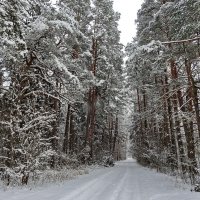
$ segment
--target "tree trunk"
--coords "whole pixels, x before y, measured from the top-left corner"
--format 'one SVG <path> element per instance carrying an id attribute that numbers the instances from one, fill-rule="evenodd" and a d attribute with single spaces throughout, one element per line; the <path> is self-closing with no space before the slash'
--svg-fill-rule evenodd
<path id="1" fill-rule="evenodd" d="M 197 126 L 199 138 L 200 138 L 200 114 L 199 107 L 198 92 L 197 87 L 195 85 L 194 78 L 193 80 L 191 68 L 191 64 L 186 58 L 185 62 L 186 70 L 188 78 L 188 81 L 191 88 L 191 93 L 194 106 L 196 119 Z"/>
<path id="2" fill-rule="evenodd" d="M 96 110 L 97 92 L 97 88 L 95 87 L 91 87 L 89 91 L 88 100 L 88 111 L 87 116 L 86 133 L 86 137 L 85 146 L 88 145 L 90 146 L 90 156 L 92 159 L 93 155 L 93 139 L 95 131 Z M 96 76 L 97 58 L 97 39 L 93 38 L 92 41 L 92 55 L 93 61 L 90 69 L 94 76 Z"/>
<path id="3" fill-rule="evenodd" d="M 113 118 L 111 113 L 109 117 L 109 123 L 108 121 L 109 125 L 108 128 L 109 126 L 109 147 L 110 153 L 112 153 L 113 139 Z"/>
<path id="4" fill-rule="evenodd" d="M 74 122 L 74 115 L 72 111 L 71 110 L 70 119 L 70 127 L 69 134 L 70 132 L 69 136 L 70 136 L 69 142 L 70 140 L 69 149 L 69 153 L 72 155 L 74 153 L 75 145 L 75 137 Z"/>
<path id="5" fill-rule="evenodd" d="M 175 137 L 174 126 L 174 124 L 172 116 L 172 105 L 171 98 L 169 94 L 169 89 L 168 85 L 169 83 L 167 75 L 165 75 L 165 89 L 167 109 L 167 117 L 169 125 L 168 127 L 169 131 L 169 135 L 170 143 L 169 147 L 170 151 L 169 160 L 168 160 L 171 167 L 172 172 L 173 171 L 178 168 L 177 159 L 178 161 L 177 149 Z"/>
<path id="6" fill-rule="evenodd" d="M 172 103 L 173 102 L 174 120 L 175 129 L 177 138 L 176 137 L 177 142 L 176 144 L 178 145 L 177 148 L 180 155 L 179 156 L 178 160 L 180 160 L 180 167 L 181 172 L 185 173 L 186 171 L 185 159 L 184 148 L 181 133 L 180 123 L 179 114 L 178 105 L 178 101 L 179 85 L 177 84 L 178 78 L 178 72 L 176 66 L 175 61 L 172 59 L 170 63 L 171 65 L 171 74 L 174 86 L 173 87 L 173 93 L 172 97 L 173 99 Z"/>
<path id="7" fill-rule="evenodd" d="M 0 95 L 2 91 L 1 87 L 2 89 L 3 86 L 3 74 L 4 73 L 0 72 Z"/>
<path id="8" fill-rule="evenodd" d="M 167 87 L 168 82 L 166 78 L 167 78 L 165 75 L 164 79 L 164 81 L 162 77 L 162 81 L 161 81 L 163 89 L 162 91 L 163 101 L 164 112 L 163 115 L 164 118 L 163 123 L 163 128 L 164 134 L 163 143 L 164 147 L 169 148 L 170 146 L 170 132 L 169 127 L 170 127 L 169 123 L 170 125 L 169 117 L 170 113 L 168 113 L 168 104 L 167 102 L 169 97 L 168 92 L 169 92 L 167 88 L 168 86 Z"/>
<path id="9" fill-rule="evenodd" d="M 69 144 L 69 128 L 70 114 L 71 110 L 69 109 L 71 108 L 70 104 L 68 104 L 68 108 L 66 117 L 65 130 L 64 137 L 63 148 L 63 152 L 67 154 L 68 154 Z"/>
<path id="10" fill-rule="evenodd" d="M 115 148 L 118 135 L 118 118 L 116 115 L 115 128 L 115 132 L 113 140 L 113 148 L 112 153 L 114 157 L 115 155 Z"/>
<path id="11" fill-rule="evenodd" d="M 191 178 L 191 182 L 194 183 L 195 175 L 196 174 L 198 173 L 196 169 L 197 167 L 196 155 L 195 151 L 194 136 L 194 124 L 192 120 L 190 120 L 188 127 L 188 134 L 186 134 L 187 147 L 188 151 L 187 156 L 188 154 L 189 162 L 189 169 Z M 187 58 L 185 61 L 186 70 L 188 78 L 189 87 L 187 92 L 188 94 L 186 97 L 186 99 L 188 103 L 188 111 L 191 113 L 193 113 L 193 104 L 195 105 L 195 101 L 198 105 L 198 99 L 194 100 L 196 98 L 197 98 L 194 92 L 194 87 L 192 79 L 191 68 L 189 64 Z M 196 116 L 196 120 L 198 124 L 198 112 L 199 108 L 196 110 L 195 106 L 194 107 Z M 199 132 L 199 129 L 198 130 Z"/>

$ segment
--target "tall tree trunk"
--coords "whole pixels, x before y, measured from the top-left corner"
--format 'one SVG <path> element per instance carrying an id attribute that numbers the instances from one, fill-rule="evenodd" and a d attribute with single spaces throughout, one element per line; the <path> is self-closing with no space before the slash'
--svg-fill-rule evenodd
<path id="1" fill-rule="evenodd" d="M 190 120 L 188 127 L 188 133 L 186 136 L 187 145 L 188 153 L 187 153 L 189 160 L 189 167 L 192 184 L 193 182 L 194 184 L 195 174 L 197 174 L 197 169 L 196 171 L 197 165 L 194 140 L 194 124 L 192 120 Z M 189 94 L 186 97 L 186 99 L 188 103 L 188 111 L 191 113 L 193 113 L 193 103 L 194 105 L 194 106 L 196 117 L 197 124 L 198 124 L 199 112 L 199 108 L 197 108 L 195 107 L 195 103 L 199 104 L 198 103 L 198 97 L 196 96 L 194 91 L 195 91 L 193 87 L 194 87 L 193 83 L 194 83 L 191 76 L 192 76 L 191 71 L 191 67 L 187 59 L 185 59 L 186 73 L 187 73 L 189 86 L 187 93 Z M 199 131 L 199 127 L 197 126 L 198 128 L 198 133 Z M 195 99 L 197 100 L 194 100 Z"/>
<path id="2" fill-rule="evenodd" d="M 198 95 L 198 91 L 193 78 L 191 68 L 191 64 L 186 58 L 185 62 L 186 70 L 188 78 L 188 81 L 191 88 L 191 93 L 194 106 L 196 119 L 197 126 L 199 138 L 200 138 L 200 117 L 199 104 Z"/>
<path id="3" fill-rule="evenodd" d="M 115 155 L 115 151 L 116 143 L 118 135 L 118 125 L 119 121 L 118 123 L 118 118 L 116 115 L 115 126 L 115 131 L 113 141 L 113 146 L 112 153 L 114 157 Z"/>
<path id="4" fill-rule="evenodd" d="M 110 153 L 112 153 L 113 139 L 113 117 L 111 113 L 109 116 L 109 123 L 108 121 L 109 125 L 108 128 L 109 126 L 109 131 L 108 129 L 109 133 L 109 149 Z"/>
<path id="5" fill-rule="evenodd" d="M 190 120 L 189 123 L 188 127 L 188 131 L 186 135 L 187 147 L 187 153 L 189 161 L 188 160 L 189 171 L 192 185 L 195 181 L 195 175 L 198 173 L 196 169 L 197 169 L 196 153 L 195 150 L 194 132 L 194 125 L 192 120 Z M 193 109 L 192 100 L 191 101 L 192 96 L 191 87 L 188 90 L 188 94 L 186 98 L 186 99 L 188 102 L 188 111 L 191 113 L 193 113 Z"/>
<path id="6" fill-rule="evenodd" d="M 165 77 L 166 93 L 167 110 L 168 116 L 169 125 L 170 141 L 170 151 L 169 162 L 171 166 L 171 170 L 173 171 L 178 168 L 178 164 L 177 162 L 178 158 L 176 142 L 175 138 L 174 123 L 172 116 L 172 102 L 171 98 L 169 94 L 169 90 L 168 85 L 169 83 L 167 75 Z"/>
<path id="7" fill-rule="evenodd" d="M 70 142 L 69 147 L 69 151 L 71 155 L 74 153 L 75 147 L 75 137 L 74 122 L 74 115 L 72 111 L 71 110 L 70 117 L 70 128 L 69 133 L 70 139 L 69 140 Z"/>
<path id="8" fill-rule="evenodd" d="M 177 148 L 179 156 L 178 160 L 180 160 L 180 166 L 181 173 L 185 173 L 186 171 L 185 158 L 183 142 L 181 134 L 180 121 L 179 116 L 178 103 L 178 99 L 179 85 L 177 84 L 178 78 L 178 73 L 176 65 L 174 60 L 172 58 L 170 63 L 171 65 L 171 74 L 174 86 L 173 89 L 174 90 L 173 92 L 172 99 L 173 97 L 172 103 L 173 101 L 174 120 L 175 129 L 177 138 L 175 139 L 177 140 L 176 144 L 178 145 Z"/>
<path id="9" fill-rule="evenodd" d="M 97 88 L 94 86 L 90 88 L 88 98 L 88 111 L 87 116 L 86 133 L 86 139 L 85 146 L 88 145 L 90 146 L 90 156 L 92 160 L 93 154 L 93 139 L 95 131 L 96 110 L 97 92 Z M 91 69 L 90 69 L 94 76 L 96 76 L 97 58 L 97 39 L 93 38 L 92 41 L 92 57 L 93 61 L 92 62 Z"/>
<path id="10" fill-rule="evenodd" d="M 90 137 L 90 132 L 91 126 L 90 128 L 91 124 L 91 116 L 92 118 L 91 113 L 91 111 L 92 107 L 91 109 L 92 104 L 91 106 L 92 102 L 92 94 L 91 89 L 90 87 L 88 94 L 88 100 L 87 105 L 88 103 L 87 107 L 88 106 L 87 114 L 86 125 L 86 133 L 85 146 L 88 145 L 89 145 L 90 138 L 91 136 Z"/>
<path id="11" fill-rule="evenodd" d="M 66 117 L 65 130 L 64 137 L 63 148 L 63 152 L 67 154 L 68 154 L 69 144 L 69 127 L 70 115 L 71 109 L 70 111 L 71 107 L 69 103 L 68 105 L 67 113 Z"/>
<path id="12" fill-rule="evenodd" d="M 163 128 L 164 134 L 163 143 L 164 147 L 169 148 L 170 146 L 170 134 L 171 136 L 170 129 L 170 124 L 169 117 L 170 113 L 168 111 L 168 97 L 169 99 L 168 91 L 169 93 L 167 86 L 168 88 L 168 83 L 166 75 L 165 74 L 164 78 L 162 78 L 161 82 L 162 86 L 163 90 L 162 88 L 163 103 L 163 107 L 164 111 L 163 116 L 164 117 L 163 124 Z"/>
<path id="13" fill-rule="evenodd" d="M 3 74 L 0 70 L 0 93 L 1 95 L 3 84 Z"/>

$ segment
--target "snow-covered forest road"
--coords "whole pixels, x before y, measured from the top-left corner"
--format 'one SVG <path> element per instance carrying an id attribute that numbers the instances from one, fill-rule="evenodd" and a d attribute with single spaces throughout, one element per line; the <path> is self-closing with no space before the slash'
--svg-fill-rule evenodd
<path id="1" fill-rule="evenodd" d="M 114 167 L 103 169 L 95 170 L 89 174 L 81 176 L 73 180 L 68 181 L 61 185 L 56 185 L 46 186 L 39 189 L 25 190 L 15 190 L 3 192 L 1 190 L 0 196 L 0 200 L 180 200 L 200 200 L 200 193 L 191 192 L 188 190 L 183 190 L 175 186 L 176 184 L 171 178 L 165 175 L 161 174 L 155 172 L 140 166 L 133 160 L 125 160 L 127 161 L 120 162 Z"/>

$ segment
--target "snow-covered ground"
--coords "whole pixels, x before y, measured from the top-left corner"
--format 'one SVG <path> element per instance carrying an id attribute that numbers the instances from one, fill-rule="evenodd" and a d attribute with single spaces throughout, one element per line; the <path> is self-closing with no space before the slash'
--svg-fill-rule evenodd
<path id="1" fill-rule="evenodd" d="M 153 171 L 140 166 L 133 160 L 130 159 L 125 161 L 117 163 L 118 164 L 114 167 L 102 169 L 97 169 L 93 171 L 89 174 L 80 176 L 73 180 L 67 181 L 59 185 L 55 184 L 50 185 L 32 189 L 15 189 L 4 191 L 0 190 L 0 200 L 200 200 L 200 193 L 190 192 L 190 190 L 184 190 L 177 186 L 176 182 L 172 178 L 162 174 Z"/>

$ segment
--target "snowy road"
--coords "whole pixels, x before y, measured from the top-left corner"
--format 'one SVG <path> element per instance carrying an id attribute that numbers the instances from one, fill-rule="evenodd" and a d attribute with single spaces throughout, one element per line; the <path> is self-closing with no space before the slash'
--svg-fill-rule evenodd
<path id="1" fill-rule="evenodd" d="M 114 168 L 99 169 L 95 170 L 89 174 L 81 176 L 73 180 L 68 181 L 63 184 L 59 185 L 53 185 L 30 190 L 15 190 L 3 192 L 1 190 L 0 196 L 0 200 L 181 200 L 200 200 L 200 193 L 191 192 L 188 190 L 183 190 L 179 188 L 175 187 L 175 183 L 170 177 L 152 171 L 148 169 L 144 168 L 140 166 L 133 160 L 125 160 L 127 161 L 119 162 Z"/>

